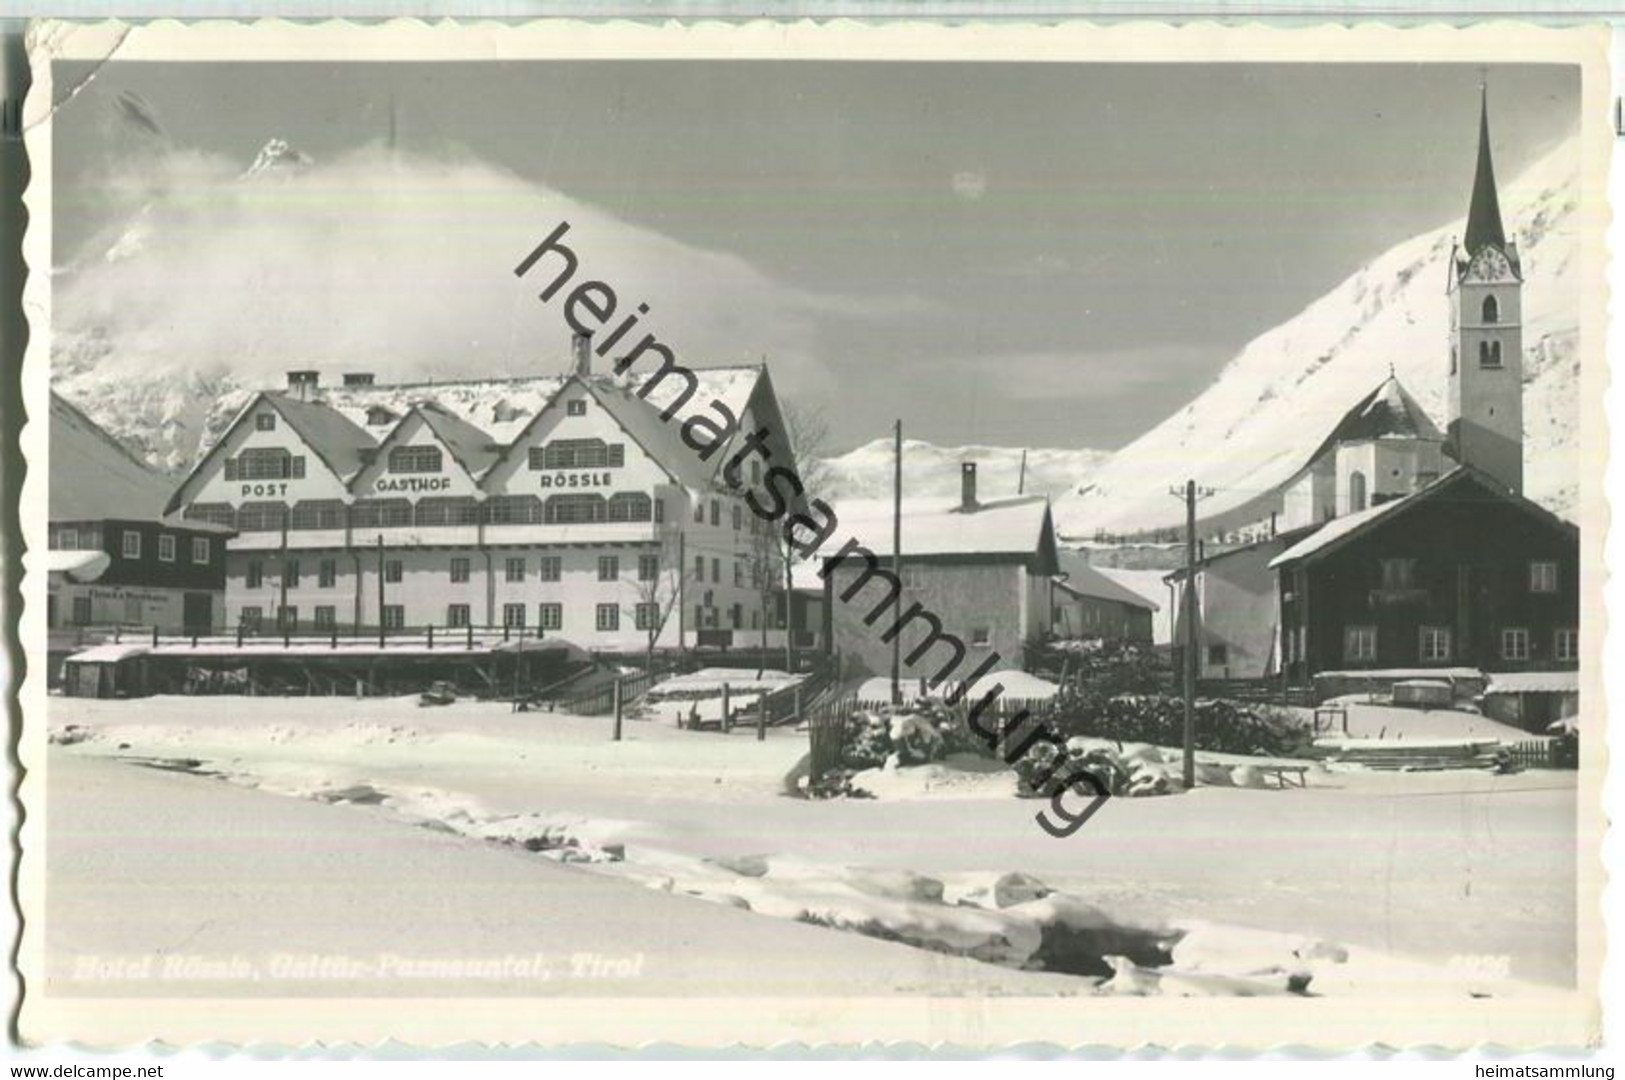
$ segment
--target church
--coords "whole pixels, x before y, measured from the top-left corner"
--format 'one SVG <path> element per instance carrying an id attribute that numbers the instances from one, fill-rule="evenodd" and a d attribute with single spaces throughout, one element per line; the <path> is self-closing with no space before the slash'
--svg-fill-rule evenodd
<path id="1" fill-rule="evenodd" d="M 1450 314 L 1446 424 L 1441 431 L 1393 375 L 1350 408 L 1292 479 L 1274 494 L 1268 517 L 1244 545 L 1197 560 L 1199 677 L 1209 680 L 1276 678 L 1304 688 L 1325 671 L 1475 666 L 1486 671 L 1575 666 L 1578 658 L 1578 530 L 1523 497 L 1522 274 L 1517 248 L 1504 230 L 1493 166 L 1486 99 L 1481 104 L 1478 154 L 1465 235 L 1450 256 L 1445 292 Z M 1179 602 L 1185 583 L 1182 570 L 1167 577 Z"/>

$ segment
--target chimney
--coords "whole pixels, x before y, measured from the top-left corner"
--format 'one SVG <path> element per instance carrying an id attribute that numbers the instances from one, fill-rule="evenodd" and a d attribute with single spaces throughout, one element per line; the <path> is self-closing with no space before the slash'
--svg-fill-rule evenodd
<path id="1" fill-rule="evenodd" d="M 343 376 L 343 385 L 348 386 L 369 386 L 374 384 L 374 374 L 370 372 L 346 372 Z"/>
<path id="2" fill-rule="evenodd" d="M 291 370 L 286 373 L 287 379 L 287 388 L 291 391 L 296 391 L 301 400 L 306 400 L 308 395 L 319 389 L 319 372 L 314 370 Z"/>
<path id="3" fill-rule="evenodd" d="M 591 335 L 587 333 L 576 333 L 573 338 L 572 345 L 573 367 L 574 373 L 584 377 L 591 374 Z"/>
<path id="4" fill-rule="evenodd" d="M 961 464 L 961 490 L 962 494 L 961 507 L 962 512 L 974 512 L 978 507 L 976 487 L 977 467 L 975 462 L 968 461 Z"/>

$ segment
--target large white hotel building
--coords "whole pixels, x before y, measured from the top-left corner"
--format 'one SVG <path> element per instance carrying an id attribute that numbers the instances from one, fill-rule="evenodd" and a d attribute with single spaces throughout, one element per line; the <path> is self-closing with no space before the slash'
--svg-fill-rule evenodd
<path id="1" fill-rule="evenodd" d="M 765 366 L 695 369 L 693 393 L 677 370 L 594 374 L 586 341 L 578 340 L 569 375 L 385 385 L 364 374 L 347 374 L 340 385 L 324 386 L 315 372 L 289 372 L 288 388 L 222 404 L 215 440 L 176 492 L 169 510 L 236 529 L 227 551 L 225 629 L 318 633 L 382 627 L 524 626 L 593 650 L 636 651 L 648 647 L 652 628 L 658 648 L 711 643 L 745 646 L 783 644 L 783 569 L 768 557 L 773 528 L 750 511 L 743 497 L 770 466 L 754 455 L 742 468 L 746 486 L 735 489 L 724 480 L 724 466 L 749 433 L 764 429 L 772 465 L 794 466 L 779 405 Z M 739 421 L 723 448 L 703 457 L 681 434 L 687 420 L 727 416 Z"/>

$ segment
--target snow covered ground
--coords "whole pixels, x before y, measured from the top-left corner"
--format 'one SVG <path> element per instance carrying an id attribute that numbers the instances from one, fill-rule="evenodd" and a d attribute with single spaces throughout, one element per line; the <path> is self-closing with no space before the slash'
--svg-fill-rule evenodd
<path id="1" fill-rule="evenodd" d="M 337 911 L 366 911 L 380 884 L 408 878 L 439 926 L 485 908 L 456 897 L 460 860 L 519 859 L 539 882 L 610 881 L 625 893 L 582 893 L 609 921 L 659 902 L 667 941 L 693 941 L 684 951 L 736 959 L 748 940 L 711 936 L 719 912 L 768 936 L 819 932 L 834 950 L 865 934 L 983 958 L 992 985 L 1014 993 L 1016 967 L 1095 943 L 1107 927 L 1125 956 L 1154 938 L 1186 951 L 1169 969 L 1133 966 L 1104 984 L 1109 992 L 1279 992 L 1283 970 L 1308 965 L 1319 993 L 1377 993 L 1385 985 L 1435 979 L 1441 992 L 1514 992 L 1521 984 L 1572 985 L 1575 961 L 1575 773 L 1313 774 L 1304 792 L 1207 788 L 1160 799 L 1112 801 L 1071 839 L 1054 840 L 1032 821 L 1041 804 L 1008 797 L 1008 774 L 952 772 L 876 799 L 810 802 L 784 797 L 784 778 L 807 748 L 801 735 L 678 731 L 662 723 L 629 721 L 624 742 L 611 743 L 609 719 L 511 712 L 504 705 L 472 703 L 422 710 L 406 699 L 317 703 L 274 699 L 158 698 L 125 702 L 60 698 L 52 700 L 51 849 L 52 934 L 84 934 L 98 950 L 93 913 L 132 904 L 131 892 L 98 896 L 85 865 L 136 845 L 150 854 L 127 868 L 168 912 L 128 946 L 154 945 L 182 923 L 225 936 L 253 923 L 256 885 L 311 844 L 336 844 L 354 855 Z M 274 912 L 280 947 L 320 952 L 350 924 L 302 929 L 316 899 L 294 912 Z M 157 879 L 228 857 L 238 866 L 202 876 L 216 885 L 168 893 Z M 1028 875 L 1058 893 L 994 903 L 995 884 L 1011 872 Z M 930 980 L 898 959 L 868 987 L 925 992 Z M 490 914 L 496 922 L 555 919 L 547 896 Z M 1484 970 L 1462 971 L 1460 958 L 1502 957 L 1513 981 L 1483 987 Z M 598 932 L 558 915 L 564 928 L 515 941 L 588 942 Z M 234 782 L 156 773 L 140 760 L 177 759 Z M 1191 956 L 1241 952 L 1269 978 Z M 1093 990 L 1093 981 L 1050 974 L 1073 992 Z M 395 925 L 404 915 L 380 900 L 376 918 Z M 308 871 L 288 864 L 279 896 Z M 141 813 L 165 815 L 183 827 L 143 824 Z M 1204 973 L 1246 985 L 1180 982 Z M 713 904 L 645 893 L 695 893 Z M 451 928 L 448 948 L 474 950 Z M 839 936 L 806 921 L 858 932 Z M 346 842 L 348 829 L 378 830 Z"/>

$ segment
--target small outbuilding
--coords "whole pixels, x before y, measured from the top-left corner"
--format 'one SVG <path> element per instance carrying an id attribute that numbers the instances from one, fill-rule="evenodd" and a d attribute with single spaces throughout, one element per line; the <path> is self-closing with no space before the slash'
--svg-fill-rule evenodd
<path id="1" fill-rule="evenodd" d="M 1492 674 L 1483 694 L 1482 711 L 1491 718 L 1537 733 L 1543 733 L 1562 720 L 1576 716 L 1579 711 L 1579 675 L 1577 671 L 1525 671 Z"/>

